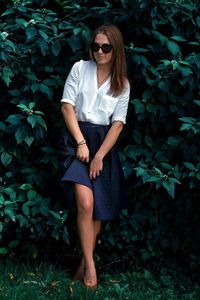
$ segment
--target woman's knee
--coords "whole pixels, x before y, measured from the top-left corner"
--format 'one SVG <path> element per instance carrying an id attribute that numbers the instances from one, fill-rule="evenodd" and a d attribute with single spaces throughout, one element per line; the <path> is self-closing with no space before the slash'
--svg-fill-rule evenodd
<path id="1" fill-rule="evenodd" d="M 92 213 L 93 211 L 93 199 L 81 199 L 81 200 L 80 202 L 80 198 L 77 202 L 78 202 L 78 212 L 83 214 L 88 215 Z"/>
<path id="2" fill-rule="evenodd" d="M 77 184 L 75 186 L 75 192 L 78 209 L 78 212 L 84 214 L 91 214 L 93 211 L 93 205 L 94 201 L 93 198 L 93 194 L 91 190 L 88 187 Z"/>

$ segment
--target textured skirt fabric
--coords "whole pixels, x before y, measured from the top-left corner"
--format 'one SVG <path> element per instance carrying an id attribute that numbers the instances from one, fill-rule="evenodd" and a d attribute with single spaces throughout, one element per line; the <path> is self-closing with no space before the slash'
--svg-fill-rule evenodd
<path id="1" fill-rule="evenodd" d="M 96 179 L 90 180 L 89 175 L 89 163 L 82 162 L 76 158 L 76 143 L 69 131 L 65 128 L 59 143 L 60 158 L 59 161 L 63 175 L 61 179 L 61 184 L 63 188 L 68 204 L 71 204 L 74 198 L 74 183 L 82 184 L 88 187 L 93 191 L 94 199 L 94 207 L 93 216 L 94 220 L 110 220 L 118 218 L 121 210 L 127 208 L 127 200 L 124 176 L 118 153 L 115 147 L 112 148 L 108 154 L 104 157 L 103 164 L 103 170 Z M 92 159 L 102 143 L 110 127 L 106 125 L 96 125 L 86 122 L 79 122 L 80 128 L 87 143 L 90 153 L 91 160 Z"/>

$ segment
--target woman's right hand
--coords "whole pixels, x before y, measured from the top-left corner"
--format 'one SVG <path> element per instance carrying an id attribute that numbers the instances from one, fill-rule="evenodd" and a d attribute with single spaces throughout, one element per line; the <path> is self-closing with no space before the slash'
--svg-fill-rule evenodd
<path id="1" fill-rule="evenodd" d="M 89 161 L 89 148 L 88 150 L 87 144 L 84 144 L 78 147 L 77 148 L 76 156 L 80 161 L 88 163 Z"/>

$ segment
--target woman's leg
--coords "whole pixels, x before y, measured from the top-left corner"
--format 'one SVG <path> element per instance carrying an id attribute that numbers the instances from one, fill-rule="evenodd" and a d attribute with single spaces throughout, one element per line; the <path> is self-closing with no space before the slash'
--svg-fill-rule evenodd
<path id="1" fill-rule="evenodd" d="M 85 261 L 84 256 L 82 256 L 80 264 L 74 276 L 74 280 L 79 280 L 83 279 L 85 266 Z M 94 239 L 93 252 L 96 244 L 96 238 L 99 233 L 100 233 L 101 227 L 101 221 L 93 221 L 94 229 Z"/>
<path id="2" fill-rule="evenodd" d="M 79 184 L 75 184 L 75 193 L 77 204 L 78 211 L 78 215 L 77 220 L 80 240 L 82 248 L 84 261 L 82 260 L 81 264 L 85 269 L 84 276 L 84 280 L 85 284 L 89 287 L 94 287 L 97 283 L 96 269 L 94 263 L 93 254 L 96 241 L 96 235 L 99 231 L 101 226 L 99 221 L 93 221 L 93 208 L 94 202 L 93 193 L 91 189 L 83 185 Z"/>

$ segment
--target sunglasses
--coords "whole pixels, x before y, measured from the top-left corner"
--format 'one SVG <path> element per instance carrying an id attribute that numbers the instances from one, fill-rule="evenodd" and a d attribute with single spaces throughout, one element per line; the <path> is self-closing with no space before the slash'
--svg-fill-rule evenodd
<path id="1" fill-rule="evenodd" d="M 100 49 L 101 49 L 103 53 L 110 53 L 113 47 L 111 44 L 105 44 L 99 45 L 99 44 L 94 42 L 94 43 L 91 44 L 91 48 L 92 52 L 98 52 L 99 50 Z"/>

